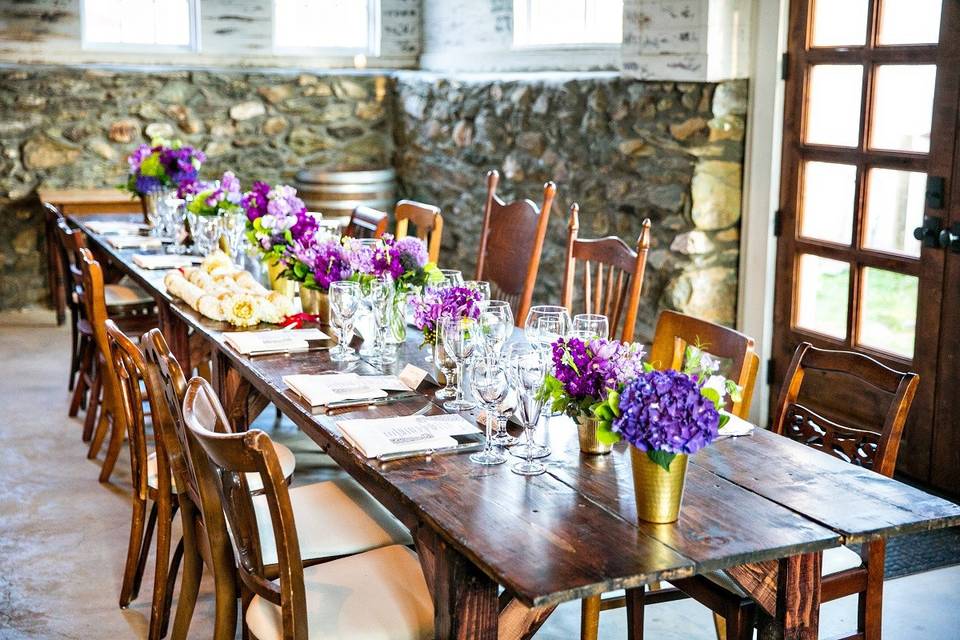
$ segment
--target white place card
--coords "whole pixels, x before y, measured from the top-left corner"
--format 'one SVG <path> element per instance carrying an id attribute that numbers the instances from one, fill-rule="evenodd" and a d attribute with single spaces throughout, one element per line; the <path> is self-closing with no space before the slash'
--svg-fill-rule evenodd
<path id="1" fill-rule="evenodd" d="M 93 232 L 99 234 L 121 234 L 132 235 L 150 228 L 149 224 L 126 221 L 117 221 L 96 220 L 84 222 L 84 225 Z"/>
<path id="2" fill-rule="evenodd" d="M 721 414 L 729 416 L 729 420 L 724 426 L 720 428 L 718 432 L 720 436 L 731 437 L 750 435 L 753 431 L 755 427 L 750 423 L 736 416 L 723 410 Z"/>

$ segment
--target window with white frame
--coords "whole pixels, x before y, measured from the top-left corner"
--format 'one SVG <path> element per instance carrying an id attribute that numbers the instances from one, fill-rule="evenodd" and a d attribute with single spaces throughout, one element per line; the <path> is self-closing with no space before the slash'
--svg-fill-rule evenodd
<path id="1" fill-rule="evenodd" d="M 197 49 L 197 0 L 81 0 L 82 38 L 84 48 L 123 48 L 174 50 L 180 49 L 189 50 Z"/>
<path id="2" fill-rule="evenodd" d="M 514 0 L 514 46 L 554 46 L 600 44 L 618 44 L 622 43 L 623 19 L 623 0 Z"/>
<path id="3" fill-rule="evenodd" d="M 319 51 L 350 54 L 367 53 L 372 52 L 376 38 L 376 0 L 274 0 L 273 47 L 277 53 L 315 53 Z"/>

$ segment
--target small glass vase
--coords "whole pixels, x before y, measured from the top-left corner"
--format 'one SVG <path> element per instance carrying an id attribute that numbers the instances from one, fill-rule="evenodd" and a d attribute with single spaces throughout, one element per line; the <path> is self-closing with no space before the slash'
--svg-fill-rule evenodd
<path id="1" fill-rule="evenodd" d="M 406 340 L 407 332 L 406 311 L 409 295 L 407 292 L 394 292 L 390 306 L 389 313 L 389 329 L 387 332 L 386 343 L 390 345 L 396 345 L 403 344 Z"/>
<path id="2" fill-rule="evenodd" d="M 271 258 L 266 263 L 269 282 L 272 290 L 279 292 L 292 299 L 296 290 L 296 282 L 287 278 L 281 277 L 281 275 L 286 268 L 285 265 L 275 258 Z"/>
<path id="3" fill-rule="evenodd" d="M 329 326 L 330 314 L 329 298 L 327 293 L 322 291 L 305 287 L 300 287 L 300 295 L 303 312 L 320 317 L 320 324 Z"/>
<path id="4" fill-rule="evenodd" d="M 145 223 L 151 225 L 151 235 L 158 235 L 161 231 L 160 227 L 161 215 L 160 207 L 163 200 L 167 198 L 176 196 L 176 191 L 164 188 L 159 188 L 145 192 L 139 194 Z"/>
<path id="5" fill-rule="evenodd" d="M 602 455 L 609 454 L 612 449 L 612 445 L 601 442 L 597 436 L 599 425 L 599 420 L 594 417 L 581 414 L 574 420 L 577 424 L 578 432 L 579 445 L 581 453 L 592 455 Z"/>
<path id="6" fill-rule="evenodd" d="M 651 460 L 646 453 L 633 446 L 629 446 L 638 520 L 653 523 L 672 523 L 678 519 L 683 495 L 688 459 L 687 454 L 678 454 L 672 459 L 668 471 Z"/>

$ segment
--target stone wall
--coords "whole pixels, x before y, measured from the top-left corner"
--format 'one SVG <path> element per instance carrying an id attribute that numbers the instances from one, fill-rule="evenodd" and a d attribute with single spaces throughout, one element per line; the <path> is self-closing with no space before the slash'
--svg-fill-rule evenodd
<path id="1" fill-rule="evenodd" d="M 42 219 L 35 193 L 37 187 L 61 188 L 104 187 L 121 183 L 125 174 L 125 155 L 137 144 L 154 136 L 178 137 L 204 150 L 209 158 L 201 174 L 210 179 L 231 168 L 248 184 L 251 179 L 289 180 L 305 165 L 323 165 L 343 167 L 390 164 L 393 153 L 390 78 L 380 75 L 293 75 L 204 71 L 143 73 L 32 67 L 0 70 L 0 219 L 5 225 L 0 237 L 0 310 L 45 302 L 46 297 L 41 237 Z"/>
<path id="2" fill-rule="evenodd" d="M 537 301 L 559 301 L 569 205 L 579 202 L 581 237 L 617 235 L 634 245 L 644 217 L 653 220 L 653 236 L 640 316 L 640 335 L 651 336 L 658 308 L 672 308 L 731 325 L 735 319 L 746 82 L 736 81 L 717 84 L 637 81 L 609 76 L 559 81 L 455 80 L 402 73 L 397 82 L 397 168 L 406 196 L 441 206 L 445 217 L 443 254 L 445 266 L 474 271 L 484 196 L 484 173 L 493 167 L 501 171 L 501 197 L 542 200 L 542 183 L 553 179 L 559 187 L 542 261 Z"/>

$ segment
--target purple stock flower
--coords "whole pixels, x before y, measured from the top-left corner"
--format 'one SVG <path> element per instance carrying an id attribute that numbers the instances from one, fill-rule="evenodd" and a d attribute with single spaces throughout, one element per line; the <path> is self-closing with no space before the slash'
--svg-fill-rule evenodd
<path id="1" fill-rule="evenodd" d="M 349 279 L 352 275 L 349 260 L 343 247 L 336 239 L 329 239 L 316 246 L 315 259 L 312 265 L 312 271 L 316 283 L 321 290 L 328 291 L 332 282 Z"/>
<path id="2" fill-rule="evenodd" d="M 441 318 L 479 318 L 482 296 L 479 291 L 465 286 L 454 286 L 432 291 L 422 296 L 413 299 L 414 315 L 414 325 L 424 333 L 424 341 L 432 345 L 436 339 L 436 330 Z"/>
<path id="3" fill-rule="evenodd" d="M 141 194 L 148 193 L 162 189 L 163 184 L 159 178 L 148 176 L 138 175 L 135 179 L 135 188 L 136 192 Z"/>
<path id="4" fill-rule="evenodd" d="M 708 445 L 717 437 L 720 415 L 714 403 L 702 395 L 700 385 L 694 377 L 674 370 L 644 372 L 628 383 L 620 394 L 619 407 L 621 415 L 613 420 L 611 429 L 632 445 L 645 452 L 658 450 L 676 454 L 691 454 Z"/>
<path id="5" fill-rule="evenodd" d="M 179 193 L 183 185 L 197 181 L 199 168 L 205 160 L 205 154 L 189 146 L 183 146 L 180 141 L 166 142 L 157 140 L 153 146 L 141 143 L 127 158 L 129 173 L 125 188 L 136 193 L 143 193 L 162 188 L 176 188 Z"/>
<path id="6" fill-rule="evenodd" d="M 636 375 L 642 368 L 641 358 L 644 352 L 635 345 L 630 345 L 616 341 L 595 339 L 587 341 L 576 338 L 565 339 L 561 338 L 552 344 L 553 375 L 561 385 L 563 393 L 576 404 L 570 406 L 570 411 L 580 411 L 582 401 L 587 401 L 591 404 L 603 399 L 609 390 L 615 390 L 620 384 Z"/>

